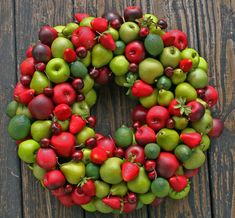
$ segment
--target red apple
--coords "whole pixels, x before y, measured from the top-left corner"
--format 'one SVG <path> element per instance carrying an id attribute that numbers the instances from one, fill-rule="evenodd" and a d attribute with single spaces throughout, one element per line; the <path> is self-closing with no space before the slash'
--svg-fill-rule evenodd
<path id="1" fill-rule="evenodd" d="M 144 162 L 145 157 L 144 150 L 141 146 L 135 145 L 133 145 L 128 148 L 127 149 L 125 152 L 125 158 L 127 159 L 131 157 L 134 157 L 133 161 L 136 163 L 138 163 L 142 165 Z"/>
<path id="2" fill-rule="evenodd" d="M 55 29 L 48 25 L 45 25 L 41 27 L 39 32 L 38 35 L 40 41 L 44 44 L 50 46 L 55 39 L 56 38 L 58 37 L 58 34 L 56 30 Z"/>
<path id="3" fill-rule="evenodd" d="M 137 19 L 142 18 L 143 14 L 141 7 L 137 6 L 129 6 L 125 8 L 124 13 L 124 17 L 125 21 L 135 21 Z"/>
<path id="4" fill-rule="evenodd" d="M 139 41 L 134 41 L 132 42 L 131 42 L 126 46 L 125 51 L 125 55 L 128 60 L 132 63 L 138 63 L 142 61 L 144 59 L 145 55 L 145 49 L 143 43 Z"/>
<path id="5" fill-rule="evenodd" d="M 58 188 L 63 186 L 65 184 L 66 180 L 63 174 L 60 170 L 53 170 L 49 171 L 44 175 L 43 179 L 43 183 L 45 187 L 51 190 L 58 189 Z"/>
<path id="6" fill-rule="evenodd" d="M 138 144 L 139 145 L 143 146 L 149 143 L 157 141 L 156 140 L 156 135 L 154 131 L 154 130 L 147 126 L 141 126 L 143 127 L 138 128 L 135 134 L 135 137 L 136 141 Z"/>

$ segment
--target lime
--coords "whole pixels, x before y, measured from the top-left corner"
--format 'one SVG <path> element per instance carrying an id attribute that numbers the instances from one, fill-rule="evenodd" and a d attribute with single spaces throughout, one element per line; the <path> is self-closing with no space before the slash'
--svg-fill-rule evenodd
<path id="1" fill-rule="evenodd" d="M 115 48 L 114 53 L 116 55 L 120 55 L 124 54 L 125 50 L 125 43 L 122 41 L 117 41 L 115 42 L 116 46 L 116 50 Z"/>
<path id="2" fill-rule="evenodd" d="M 87 177 L 91 177 L 92 179 L 96 180 L 98 179 L 100 175 L 99 176 L 99 171 L 100 167 L 99 166 L 92 163 L 88 163 L 86 167 L 86 175 Z"/>
<path id="3" fill-rule="evenodd" d="M 31 127 L 30 120 L 24 115 L 15 115 L 10 121 L 8 127 L 8 132 L 10 136 L 11 137 L 16 140 L 20 140 L 24 138 L 29 134 L 30 130 L 30 125 Z"/>
<path id="4" fill-rule="evenodd" d="M 166 179 L 159 177 L 157 178 L 152 182 L 151 186 L 151 190 L 154 195 L 158 197 L 164 197 L 168 195 L 170 188 L 168 181 Z"/>
<path id="5" fill-rule="evenodd" d="M 116 130 L 114 138 L 115 138 L 115 142 L 116 142 L 118 146 L 122 147 L 126 147 L 132 144 L 133 138 L 133 134 L 131 130 L 127 127 L 123 125 L 123 126 L 119 128 Z"/>
<path id="6" fill-rule="evenodd" d="M 159 145 L 158 145 L 154 143 L 150 143 L 146 145 L 144 149 L 145 154 L 148 159 L 156 159 L 158 156 L 160 152 L 160 148 Z"/>
<path id="7" fill-rule="evenodd" d="M 11 101 L 7 106 L 6 112 L 7 116 L 11 118 L 15 116 L 16 115 L 16 111 L 18 107 L 18 103 L 15 101 Z"/>
<path id="8" fill-rule="evenodd" d="M 189 159 L 192 153 L 192 150 L 187 146 L 183 144 L 179 145 L 175 148 L 174 153 L 178 159 L 182 162 L 183 162 Z"/>

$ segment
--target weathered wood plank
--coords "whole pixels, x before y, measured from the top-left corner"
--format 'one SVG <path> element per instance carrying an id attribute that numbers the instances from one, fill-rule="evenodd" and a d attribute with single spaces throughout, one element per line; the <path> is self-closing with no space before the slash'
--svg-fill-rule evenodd
<path id="1" fill-rule="evenodd" d="M 191 184 L 191 190 L 188 198 L 181 201 L 165 200 L 167 201 L 157 209 L 153 208 L 150 209 L 150 217 L 211 217 L 210 197 L 209 186 L 208 172 L 207 163 L 200 170 L 199 175 L 194 177 Z M 193 0 L 183 1 L 184 0 L 178 1 L 154 1 L 152 0 L 150 4 L 150 12 L 157 14 L 159 18 L 164 18 L 168 21 L 169 29 L 173 29 L 175 28 L 182 29 L 188 35 L 189 39 L 189 46 L 193 47 L 198 49 L 198 35 L 196 23 L 195 5 Z"/>
<path id="2" fill-rule="evenodd" d="M 25 49 L 26 50 L 30 43 L 35 43 L 38 39 L 37 37 L 38 31 L 41 25 L 47 23 L 51 25 L 65 24 L 72 20 L 73 8 L 73 4 L 72 0 L 68 1 L 64 1 L 60 0 L 56 1 L 52 1 L 48 0 L 43 2 L 34 0 L 32 1 L 16 0 L 16 30 L 17 48 L 18 66 L 24 58 Z M 48 191 L 44 190 L 39 183 L 38 183 L 30 172 L 26 164 L 22 164 L 22 187 L 23 197 L 24 217 L 83 217 L 83 211 L 79 207 L 67 208 L 63 207 L 54 197 L 50 195 Z"/>
<path id="3" fill-rule="evenodd" d="M 235 217 L 235 197 L 234 193 L 235 189 L 235 185 L 234 181 L 235 175 L 235 142 L 235 121 L 235 96 L 235 34 L 234 30 L 235 24 L 235 2 L 227 0 L 224 1 L 218 0 L 216 1 L 196 1 L 198 22 L 199 38 L 199 46 L 201 54 L 205 56 L 209 63 L 209 70 L 210 82 L 215 85 L 219 92 L 220 98 L 218 104 L 216 105 L 215 116 L 222 117 L 225 123 L 225 129 L 223 134 L 219 139 L 213 140 L 212 146 L 209 152 L 209 161 L 210 183 L 213 211 L 214 217 Z"/>
<path id="4" fill-rule="evenodd" d="M 1 49 L 0 68 L 0 73 L 1 77 L 0 84 L 0 94 L 1 92 L 0 101 L 0 112 L 1 116 L 0 123 L 0 143 L 1 147 L 0 154 L 0 161 L 1 165 L 0 172 L 0 189 L 1 194 L 0 201 L 0 211 L 1 217 L 22 217 L 21 192 L 21 186 L 20 163 L 17 157 L 17 152 L 16 154 L 17 147 L 14 141 L 10 139 L 7 133 L 7 124 L 9 120 L 5 114 L 6 105 L 11 101 L 13 88 L 15 84 L 16 80 L 15 40 L 14 21 L 14 1 L 2 1 L 1 4 L 0 21 L 1 19 L 0 44 Z"/>

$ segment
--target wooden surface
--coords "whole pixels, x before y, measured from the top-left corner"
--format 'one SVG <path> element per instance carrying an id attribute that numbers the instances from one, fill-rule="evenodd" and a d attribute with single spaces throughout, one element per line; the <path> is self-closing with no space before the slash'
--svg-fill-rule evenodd
<path id="1" fill-rule="evenodd" d="M 182 201 L 176 201 L 168 200 L 158 208 L 146 207 L 127 216 L 130 217 L 165 217 L 169 218 L 178 217 L 203 217 L 207 218 L 211 217 L 222 218 L 235 217 L 235 103 L 235 0 L 152 0 L 148 1 L 140 0 L 65 0 L 45 0 L 41 1 L 35 0 L 0 0 L 0 18 L 1 22 L 0 29 L 0 46 L 1 50 L 0 67 L 0 98 L 1 102 L 0 107 L 1 118 L 0 123 L 0 144 L 1 148 L 0 155 L 1 166 L 0 171 L 0 186 L 1 190 L 0 205 L 0 217 L 7 217 L 11 218 L 18 217 L 32 218 L 39 217 L 68 217 L 108 217 L 112 215 L 105 215 L 86 213 L 77 207 L 67 208 L 62 206 L 40 186 L 33 177 L 27 166 L 19 161 L 16 154 L 16 144 L 7 136 L 6 125 L 9 119 L 3 114 L 7 104 L 11 99 L 12 87 L 18 79 L 19 65 L 24 58 L 24 53 L 29 44 L 37 41 L 37 33 L 40 26 L 46 23 L 51 25 L 64 24 L 72 20 L 73 12 L 87 12 L 91 14 L 100 16 L 104 11 L 114 8 L 121 12 L 126 5 L 140 5 L 144 12 L 154 13 L 161 18 L 167 18 L 169 29 L 178 28 L 186 32 L 189 36 L 190 46 L 197 48 L 200 54 L 208 60 L 209 66 L 210 83 L 216 86 L 220 95 L 220 99 L 215 109 L 215 114 L 225 120 L 225 129 L 223 134 L 219 139 L 213 140 L 211 148 L 207 155 L 207 161 L 200 171 L 199 175 L 192 180 L 192 187 L 189 197 Z M 98 103 L 93 112 L 98 116 L 97 130 L 105 134 L 110 134 L 123 123 L 130 124 L 130 111 L 135 102 L 128 100 L 124 95 L 124 91 L 112 84 L 100 90 Z M 104 110 L 109 110 L 109 113 L 103 113 Z"/>

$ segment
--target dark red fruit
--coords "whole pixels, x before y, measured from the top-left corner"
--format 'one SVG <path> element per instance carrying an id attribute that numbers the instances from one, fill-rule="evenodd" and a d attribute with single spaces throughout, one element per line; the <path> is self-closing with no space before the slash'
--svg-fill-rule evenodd
<path id="1" fill-rule="evenodd" d="M 184 169 L 184 176 L 187 178 L 191 178 L 197 174 L 199 170 L 198 168 L 194 169 Z"/>
<path id="2" fill-rule="evenodd" d="M 128 202 L 132 204 L 136 203 L 137 201 L 137 197 L 135 193 L 131 192 L 129 194 L 128 192 L 127 198 Z"/>
<path id="3" fill-rule="evenodd" d="M 73 160 L 76 161 L 81 161 L 83 157 L 83 152 L 80 150 L 76 150 L 78 151 L 75 151 L 72 155 Z"/>
<path id="4" fill-rule="evenodd" d="M 173 176 L 178 168 L 179 167 L 179 163 L 175 155 L 171 153 L 167 152 L 161 152 L 158 157 L 157 160 L 157 167 L 156 167 L 158 175 L 163 177 L 165 178 L 169 178 Z"/>
<path id="5" fill-rule="evenodd" d="M 135 121 L 132 126 L 132 127 L 136 130 L 141 127 L 141 123 L 139 121 Z"/>
<path id="6" fill-rule="evenodd" d="M 74 204 L 74 202 L 73 202 L 71 194 L 67 194 L 62 196 L 57 197 L 61 204 L 67 207 L 73 206 Z"/>
<path id="7" fill-rule="evenodd" d="M 53 122 L 51 128 L 53 136 L 54 135 L 58 135 L 62 132 L 62 128 L 61 124 L 57 122 Z"/>
<path id="8" fill-rule="evenodd" d="M 21 76 L 20 79 L 21 84 L 26 87 L 29 86 L 29 85 L 31 81 L 31 76 L 25 75 L 23 76 Z"/>
<path id="9" fill-rule="evenodd" d="M 202 98 L 208 105 L 210 107 L 214 106 L 217 102 L 218 100 L 218 96 L 219 98 L 217 90 L 215 88 L 211 86 L 207 86 L 205 89 L 203 98 Z"/>
<path id="10" fill-rule="evenodd" d="M 146 160 L 144 164 L 145 169 L 147 172 L 151 172 L 151 171 L 155 170 L 156 166 L 156 161 L 152 160 Z"/>
<path id="11" fill-rule="evenodd" d="M 157 197 L 155 199 L 151 204 L 152 206 L 157 207 L 162 203 L 164 202 L 165 198 L 161 198 Z"/>
<path id="12" fill-rule="evenodd" d="M 87 55 L 87 49 L 83 46 L 81 46 L 76 49 L 76 53 L 79 58 L 85 58 Z"/>
<path id="13" fill-rule="evenodd" d="M 141 105 L 137 105 L 132 111 L 132 120 L 133 122 L 138 121 L 143 124 L 147 123 L 146 122 L 146 117 L 148 110 L 144 107 Z"/>
<path id="14" fill-rule="evenodd" d="M 76 97 L 76 93 L 72 86 L 68 83 L 63 83 L 56 85 L 54 88 L 53 100 L 55 104 L 66 104 L 70 105 L 74 102 L 75 102 L 77 95 Z"/>
<path id="15" fill-rule="evenodd" d="M 72 192 L 74 188 L 74 186 L 70 184 L 67 184 L 64 188 L 65 193 L 68 194 Z"/>
<path id="16" fill-rule="evenodd" d="M 89 126 L 92 128 L 94 128 L 96 125 L 96 117 L 94 116 L 88 116 L 90 117 L 86 118 L 87 121 Z"/>
<path id="17" fill-rule="evenodd" d="M 186 177 L 185 176 L 177 175 L 179 176 L 174 176 L 169 179 L 169 183 L 172 188 L 174 191 L 179 192 L 181 191 L 187 186 L 188 182 Z"/>
<path id="18" fill-rule="evenodd" d="M 93 180 L 92 179 L 88 179 L 81 187 L 82 191 L 88 196 L 92 196 L 91 197 L 96 195 L 96 187 Z"/>
<path id="19" fill-rule="evenodd" d="M 58 135 L 53 135 L 51 139 L 51 144 L 54 148 L 57 154 L 63 157 L 71 157 L 75 149 L 75 146 L 76 140 L 74 135 L 68 132 L 63 132 Z"/>
<path id="20" fill-rule="evenodd" d="M 125 8 L 124 13 L 124 17 L 125 21 L 135 21 L 137 19 L 142 18 L 143 14 L 141 7 L 137 6 L 129 6 Z"/>
<path id="21" fill-rule="evenodd" d="M 44 169 L 49 170 L 54 169 L 56 167 L 57 163 L 57 158 L 56 154 L 53 149 L 49 148 L 40 148 L 37 153 L 36 158 L 37 164 Z"/>
<path id="22" fill-rule="evenodd" d="M 50 139 L 46 138 L 44 138 L 40 140 L 40 146 L 43 148 L 48 148 L 50 145 Z"/>
<path id="23" fill-rule="evenodd" d="M 221 120 L 217 118 L 213 118 L 213 126 L 211 130 L 208 134 L 208 136 L 213 137 L 219 137 L 222 133 L 224 128 L 224 124 Z"/>
<path id="24" fill-rule="evenodd" d="M 105 85 L 109 83 L 112 77 L 112 74 L 111 70 L 107 67 L 103 67 L 99 69 L 98 72 L 97 76 L 95 78 L 95 82 L 100 85 Z"/>
<path id="25" fill-rule="evenodd" d="M 86 147 L 90 148 L 94 148 L 96 146 L 97 142 L 96 138 L 92 137 L 88 139 L 85 141 L 85 143 Z"/>
<path id="26" fill-rule="evenodd" d="M 97 77 L 98 77 L 99 73 L 99 70 L 94 68 L 89 72 L 90 75 L 93 79 Z"/>
<path id="27" fill-rule="evenodd" d="M 35 61 L 33 57 L 29 57 L 31 58 L 27 58 L 21 63 L 20 68 L 21 75 L 24 75 L 33 76 L 33 75 L 35 71 L 35 65 L 34 67 Z"/>
<path id="28" fill-rule="evenodd" d="M 101 138 L 101 139 L 97 141 L 97 148 L 101 148 L 101 149 L 105 150 L 108 156 L 108 157 L 112 157 L 116 147 L 115 144 L 114 140 L 110 137 L 105 137 Z"/>
<path id="29" fill-rule="evenodd" d="M 145 49 L 143 43 L 139 41 L 134 41 L 127 44 L 127 45 L 125 49 L 125 55 L 128 60 L 132 63 L 138 63 L 142 61 L 144 59 L 145 55 Z"/>
<path id="30" fill-rule="evenodd" d="M 125 153 L 124 149 L 120 147 L 116 147 L 113 154 L 115 157 L 123 158 L 125 154 Z"/>
<path id="31" fill-rule="evenodd" d="M 128 182 L 134 179 L 138 176 L 139 172 L 139 168 L 137 164 L 130 162 L 124 162 L 126 163 L 122 164 L 122 177 L 125 182 Z"/>
<path id="32" fill-rule="evenodd" d="M 53 88 L 49 87 L 45 87 L 47 88 L 44 88 L 43 93 L 48 97 L 52 97 L 54 92 Z"/>
<path id="33" fill-rule="evenodd" d="M 73 80 L 72 84 L 73 88 L 77 91 L 81 90 L 84 86 L 84 83 L 82 79 L 81 78 L 77 78 Z"/>
<path id="34" fill-rule="evenodd" d="M 65 184 L 66 180 L 63 174 L 60 170 L 53 170 L 49 171 L 44 175 L 43 179 L 43 183 L 45 187 L 51 190 L 58 189 L 58 188 L 63 186 Z"/>
<path id="35" fill-rule="evenodd" d="M 137 208 L 137 202 L 135 203 L 130 203 L 126 200 L 125 202 L 124 200 L 124 204 L 123 211 L 125 213 L 129 213 L 133 211 Z"/>
<path id="36" fill-rule="evenodd" d="M 121 23 L 119 19 L 115 19 L 110 22 L 111 27 L 117 30 L 121 27 Z"/>
<path id="37" fill-rule="evenodd" d="M 175 121 L 171 118 L 169 119 L 168 119 L 166 123 L 166 127 L 170 129 L 174 129 L 175 127 Z"/>
<path id="38" fill-rule="evenodd" d="M 39 62 L 35 64 L 35 69 L 38 71 L 44 72 L 46 67 L 46 64 L 42 62 Z"/>
<path id="39" fill-rule="evenodd" d="M 44 95 L 45 94 L 41 94 L 32 99 L 34 100 L 32 100 L 28 105 L 28 108 L 34 118 L 40 120 L 45 120 L 49 118 L 53 111 L 54 107 L 52 100 Z"/>
<path id="40" fill-rule="evenodd" d="M 80 102 L 84 100 L 85 100 L 85 96 L 81 93 L 77 95 L 77 101 Z"/>
<path id="41" fill-rule="evenodd" d="M 113 10 L 111 11 L 106 12 L 101 16 L 106 19 L 110 22 L 114 20 L 114 19 L 118 19 L 122 25 L 123 21 L 123 20 L 119 13 L 116 11 Z"/>
<path id="42" fill-rule="evenodd" d="M 202 104 L 197 101 L 192 101 L 190 102 L 186 105 L 186 106 L 190 107 L 191 111 L 189 115 L 188 116 L 189 120 L 193 122 L 200 120 L 203 116 L 205 112 L 205 108 Z"/>
<path id="43" fill-rule="evenodd" d="M 154 90 L 152 86 L 146 83 L 141 80 L 136 80 L 134 84 L 131 89 L 133 96 L 138 97 L 143 97 L 151 95 Z"/>
<path id="44" fill-rule="evenodd" d="M 104 149 L 100 148 L 93 148 L 91 152 L 91 153 L 90 157 L 92 162 L 96 164 L 102 164 L 106 159 L 107 161 L 108 156 L 107 152 Z"/>
<path id="45" fill-rule="evenodd" d="M 144 163 L 145 157 L 144 150 L 141 146 L 135 145 L 133 145 L 128 148 L 127 149 L 125 152 L 125 159 L 129 159 L 131 158 L 133 162 L 138 163 L 142 165 Z"/>
<path id="46" fill-rule="evenodd" d="M 166 67 L 164 70 L 164 74 L 168 77 L 171 78 L 173 76 L 174 70 L 173 68 L 169 66 L 170 67 Z"/>
<path id="47" fill-rule="evenodd" d="M 154 170 L 148 173 L 148 178 L 151 180 L 155 180 L 157 177 L 157 172 Z"/>
<path id="48" fill-rule="evenodd" d="M 162 29 L 166 29 L 168 25 L 166 21 L 163 19 L 159 19 L 157 23 L 157 26 L 161 28 Z"/>
<path id="49" fill-rule="evenodd" d="M 134 73 L 138 72 L 138 68 L 139 68 L 137 64 L 135 63 L 130 63 L 128 67 L 129 71 Z"/>
<path id="50" fill-rule="evenodd" d="M 72 194 L 72 199 L 75 204 L 79 205 L 88 204 L 92 199 L 92 197 L 87 195 L 82 191 L 81 187 L 77 187 L 72 193 L 71 196 Z"/>
<path id="51" fill-rule="evenodd" d="M 63 57 L 64 55 L 64 60 L 69 63 L 70 63 L 74 62 L 77 58 L 77 55 L 75 51 L 71 48 L 66 48 L 68 49 L 65 49 L 64 53 Z"/>
<path id="52" fill-rule="evenodd" d="M 153 130 L 157 131 L 165 127 L 169 118 L 170 118 L 170 115 L 168 111 L 165 107 L 159 106 L 155 106 L 151 108 L 150 109 L 147 114 L 146 119 L 148 126 L 152 128 Z"/>
<path id="53" fill-rule="evenodd" d="M 47 45 L 50 46 L 54 40 L 58 37 L 58 34 L 56 30 L 50 26 L 48 25 L 46 25 L 41 27 L 39 32 L 38 35 L 39 39 L 42 43 Z"/>
<path id="54" fill-rule="evenodd" d="M 149 143 L 157 141 L 156 140 L 156 135 L 153 129 L 147 126 L 143 126 L 138 129 L 137 130 L 135 134 L 135 137 L 136 141 L 138 144 L 139 145 L 143 146 Z"/>
<path id="55" fill-rule="evenodd" d="M 46 63 L 51 59 L 52 55 L 50 47 L 46 46 L 48 45 L 43 44 L 40 42 L 38 43 L 33 47 L 32 54 L 35 60 L 35 61 L 39 62 L 43 62 Z"/>

